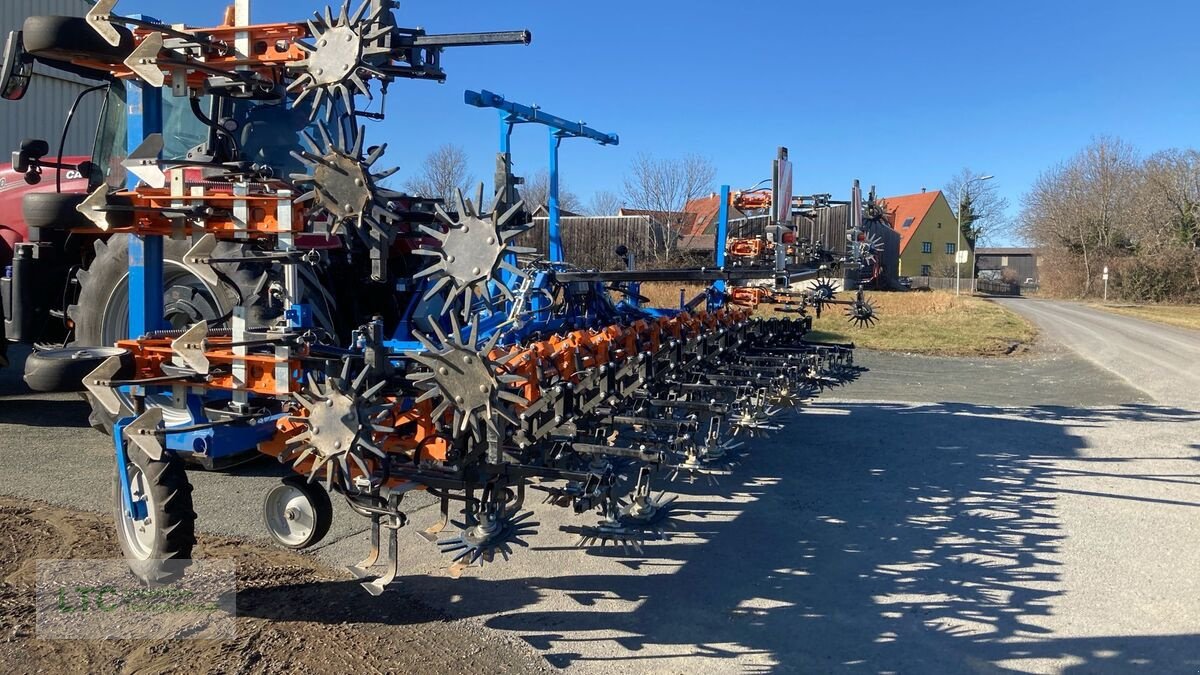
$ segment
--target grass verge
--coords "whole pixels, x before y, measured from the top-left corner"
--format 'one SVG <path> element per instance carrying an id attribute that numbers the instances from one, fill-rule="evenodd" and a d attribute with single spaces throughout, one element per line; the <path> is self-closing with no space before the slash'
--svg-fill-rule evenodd
<path id="1" fill-rule="evenodd" d="M 879 317 L 874 326 L 859 328 L 848 322 L 842 306 L 829 307 L 814 323 L 813 339 L 836 342 L 853 342 L 861 348 L 929 355 L 952 356 L 1004 356 L 1033 341 L 1037 332 L 1031 323 L 996 303 L 970 296 L 958 296 L 946 291 L 896 293 L 870 292 L 867 297 L 875 304 Z M 678 307 L 680 284 L 644 284 L 642 292 L 655 306 Z M 691 299 L 700 291 L 701 287 L 684 285 L 686 298 Z M 775 310 L 765 305 L 759 308 L 759 314 L 770 316 Z M 844 294 L 839 299 L 850 299 L 852 295 Z"/>
<path id="2" fill-rule="evenodd" d="M 1105 305 L 1097 303 L 1090 306 L 1109 312 L 1178 327 L 1200 330 L 1200 305 Z"/>

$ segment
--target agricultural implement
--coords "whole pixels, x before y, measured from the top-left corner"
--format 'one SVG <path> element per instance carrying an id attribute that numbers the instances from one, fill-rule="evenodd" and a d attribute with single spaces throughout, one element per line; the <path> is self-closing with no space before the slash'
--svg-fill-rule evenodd
<path id="1" fill-rule="evenodd" d="M 843 303 L 851 321 L 873 321 L 870 302 L 797 294 L 783 318 L 755 319 L 726 285 L 766 281 L 785 294 L 798 281 L 821 278 L 840 265 L 862 266 L 862 246 L 793 246 L 768 266 L 725 265 L 729 188 L 724 188 L 715 265 L 704 269 L 594 271 L 564 263 L 560 245 L 541 258 L 513 243 L 529 220 L 502 144 L 495 196 L 458 194 L 451 204 L 385 188 L 384 145 L 370 145 L 358 120 L 380 117 L 389 86 L 399 79 L 445 79 L 440 57 L 448 47 L 530 43 L 528 32 L 435 35 L 396 25 L 390 1 L 323 11 L 304 23 L 252 25 L 242 0 L 221 27 L 195 30 L 113 13 L 115 0 L 100 0 L 85 20 L 123 58 L 62 54 L 83 66 L 111 71 L 130 109 L 126 184 L 102 183 L 77 206 L 94 231 L 128 235 L 128 339 L 83 381 L 100 416 L 110 420 L 116 457 L 115 510 L 119 542 L 136 575 L 153 584 L 174 578 L 196 538 L 185 460 L 211 465 L 248 449 L 276 458 L 293 472 L 264 498 L 267 531 L 284 547 L 311 547 L 330 529 L 333 494 L 371 522 L 369 554 L 352 569 L 375 595 L 396 577 L 404 496 L 423 489 L 440 501 L 441 520 L 420 534 L 447 554 L 454 572 L 507 557 L 535 531 L 525 501 L 532 495 L 586 517 L 573 529 L 582 545 L 638 547 L 671 528 L 672 500 L 655 481 L 713 481 L 732 472 L 746 440 L 779 427 L 777 413 L 853 373 L 853 346 L 810 342 L 808 306 Z M 208 285 L 238 296 L 225 313 L 199 321 L 163 321 L 164 247 L 187 245 L 180 258 Z M 617 138 L 484 92 L 467 94 L 468 103 L 501 110 L 502 124 L 535 123 L 549 127 L 554 151 L 562 138 L 583 137 L 611 145 Z M 646 307 L 638 284 L 654 280 L 700 282 L 708 288 L 676 309 Z M 198 120 L 203 133 L 177 149 L 175 139 Z M 773 241 L 787 241 L 788 224 L 780 218 Z M 363 97 L 378 101 L 377 112 L 356 107 Z"/>

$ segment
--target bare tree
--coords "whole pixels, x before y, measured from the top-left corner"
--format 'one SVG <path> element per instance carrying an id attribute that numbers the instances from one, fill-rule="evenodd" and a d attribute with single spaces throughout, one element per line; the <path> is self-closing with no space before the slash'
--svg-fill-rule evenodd
<path id="1" fill-rule="evenodd" d="M 968 168 L 964 168 L 947 180 L 942 190 L 956 213 L 963 209 L 963 236 L 973 248 L 977 243 L 986 244 L 999 233 L 1011 227 L 1006 214 L 1009 204 L 1008 199 L 1000 195 L 996 184 L 991 181 L 980 181 L 983 175 Z"/>
<path id="2" fill-rule="evenodd" d="M 1143 182 L 1140 163 L 1133 148 L 1122 140 L 1101 137 L 1066 162 L 1041 174 L 1025 198 L 1022 213 L 1022 231 L 1026 239 L 1041 247 L 1056 264 L 1049 267 L 1053 273 L 1072 274 L 1077 294 L 1090 295 L 1097 271 L 1116 258 L 1127 255 L 1136 248 L 1135 237 L 1145 211 L 1137 198 Z"/>
<path id="3" fill-rule="evenodd" d="M 620 195 L 610 191 L 603 190 L 595 193 L 590 201 L 586 210 L 589 215 L 596 216 L 608 216 L 617 214 L 624 204 Z"/>
<path id="4" fill-rule="evenodd" d="M 676 237 L 688 220 L 683 210 L 688 202 L 711 192 L 716 170 L 711 160 L 694 154 L 675 159 L 656 159 L 646 153 L 636 158 L 624 180 L 625 200 L 630 207 L 651 212 L 669 231 L 660 243 L 651 232 L 654 250 L 661 259 L 668 258 L 676 249 Z"/>
<path id="5" fill-rule="evenodd" d="M 469 171 L 469 161 L 466 151 L 460 146 L 452 144 L 444 144 L 428 155 L 423 163 L 420 173 L 410 178 L 405 184 L 404 189 L 414 194 L 426 197 L 443 199 L 448 204 L 454 204 L 455 191 L 461 189 L 465 195 L 470 195 L 474 178 Z"/>
<path id="6" fill-rule="evenodd" d="M 539 206 L 545 206 L 548 210 L 549 190 L 549 172 L 544 169 L 525 179 L 525 183 L 518 189 L 525 204 L 526 210 L 531 213 Z M 559 209 L 576 213 L 581 211 L 583 207 L 582 202 L 579 197 L 569 190 L 560 177 L 559 184 Z"/>

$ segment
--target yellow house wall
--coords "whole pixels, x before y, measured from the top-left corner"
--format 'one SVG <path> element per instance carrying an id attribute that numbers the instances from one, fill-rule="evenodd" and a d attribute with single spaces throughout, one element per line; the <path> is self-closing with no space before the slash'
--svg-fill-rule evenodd
<path id="1" fill-rule="evenodd" d="M 947 243 L 956 243 L 957 220 L 944 195 L 939 195 L 921 222 L 913 225 L 916 229 L 900 257 L 900 276 L 920 276 L 923 265 L 929 265 L 934 276 L 938 276 L 941 267 L 954 264 L 955 255 L 945 253 Z M 971 278 L 973 265 L 965 262 L 962 266 L 963 278 Z M 927 241 L 932 243 L 932 253 L 922 253 L 922 243 Z M 961 243 L 963 248 L 969 248 L 967 243 L 964 239 Z"/>

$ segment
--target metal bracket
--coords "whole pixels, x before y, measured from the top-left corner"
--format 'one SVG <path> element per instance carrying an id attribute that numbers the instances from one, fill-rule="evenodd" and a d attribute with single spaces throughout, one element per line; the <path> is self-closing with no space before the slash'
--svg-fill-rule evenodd
<path id="1" fill-rule="evenodd" d="M 120 413 L 121 407 L 121 401 L 110 384 L 121 368 L 121 356 L 114 355 L 107 359 L 83 379 L 84 386 L 109 413 L 116 415 Z"/>
<path id="2" fill-rule="evenodd" d="M 122 166 L 127 169 L 137 177 L 151 187 L 158 189 L 165 187 L 166 183 L 166 176 L 160 165 L 159 157 L 164 147 L 164 140 L 161 133 L 154 133 L 147 136 L 143 142 L 135 149 L 129 153 L 128 158 L 122 161 Z"/>
<path id="3" fill-rule="evenodd" d="M 201 375 L 207 375 L 210 370 L 210 363 L 205 353 L 207 332 L 207 322 L 202 320 L 192 326 L 176 339 L 172 341 L 171 346 L 175 356 L 188 368 Z"/>
<path id="4" fill-rule="evenodd" d="M 121 41 L 121 35 L 112 24 L 110 20 L 112 11 L 117 4 L 117 0 L 96 0 L 94 6 L 85 14 L 85 19 L 102 38 L 112 46 L 119 46 Z"/>
<path id="5" fill-rule="evenodd" d="M 212 233 L 206 233 L 184 254 L 184 262 L 194 266 L 193 270 L 195 274 L 212 287 L 218 286 L 220 282 L 215 270 L 211 266 L 211 260 L 218 242 Z"/>
<path id="6" fill-rule="evenodd" d="M 110 226 L 105 208 L 107 207 L 108 185 L 103 183 L 85 198 L 75 209 L 83 215 L 100 229 L 107 232 Z"/>
<path id="7" fill-rule="evenodd" d="M 128 424 L 125 430 L 129 442 L 141 450 L 152 460 L 156 461 L 161 460 L 164 449 L 158 433 L 163 420 L 163 413 L 162 408 L 153 405 L 144 413 Z"/>
<path id="8" fill-rule="evenodd" d="M 163 87 L 165 83 L 165 76 L 159 65 L 159 56 L 165 47 L 162 33 L 154 32 L 146 36 L 143 40 L 130 54 L 123 63 L 137 76 L 152 87 L 159 88 Z"/>

